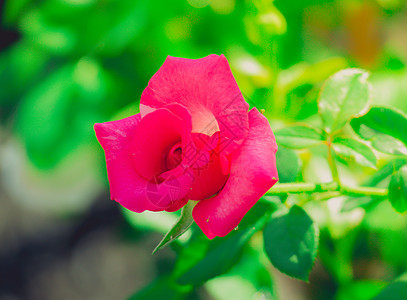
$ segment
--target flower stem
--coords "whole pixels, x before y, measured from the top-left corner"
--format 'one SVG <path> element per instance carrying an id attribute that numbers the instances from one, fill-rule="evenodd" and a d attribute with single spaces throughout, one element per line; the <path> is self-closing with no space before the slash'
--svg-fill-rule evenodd
<path id="1" fill-rule="evenodd" d="M 337 182 L 340 186 L 340 182 L 339 175 L 335 160 L 332 147 L 332 138 L 333 137 L 329 136 L 327 141 L 328 153 L 328 157 L 327 157 L 329 165 L 331 170 L 333 181 Z"/>
<path id="2" fill-rule="evenodd" d="M 265 195 L 278 195 L 290 193 L 313 193 L 318 192 L 337 191 L 339 186 L 335 181 L 330 183 L 323 184 L 309 183 L 285 183 L 277 184 L 271 189 Z"/>
<path id="3" fill-rule="evenodd" d="M 317 184 L 315 183 L 287 183 L 277 184 L 264 195 L 270 196 L 273 195 L 282 195 L 290 193 L 298 194 L 303 193 L 319 193 L 334 192 L 338 192 L 344 195 L 359 196 L 367 196 L 386 197 L 388 193 L 387 189 L 376 188 L 370 187 L 356 187 L 340 186 L 337 182 L 333 181 L 335 182 Z"/>
<path id="4" fill-rule="evenodd" d="M 367 187 L 352 187 L 342 186 L 341 189 L 342 193 L 348 195 L 358 196 L 362 195 L 369 196 L 383 197 L 387 197 L 388 193 L 388 189 L 379 188 Z"/>

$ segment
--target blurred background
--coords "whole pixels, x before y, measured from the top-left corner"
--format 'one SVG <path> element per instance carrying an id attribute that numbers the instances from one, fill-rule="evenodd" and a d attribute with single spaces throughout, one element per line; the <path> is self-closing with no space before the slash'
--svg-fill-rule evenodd
<path id="1" fill-rule="evenodd" d="M 124 299 L 150 282 L 157 276 L 171 271 L 176 255 L 168 248 L 152 257 L 151 251 L 176 217 L 170 214 L 153 221 L 124 212 L 109 197 L 103 152 L 94 135 L 93 124 L 137 114 L 141 92 L 168 55 L 189 58 L 198 58 L 211 54 L 225 54 L 244 96 L 253 105 L 264 110 L 274 129 L 290 123 L 314 118 L 317 111 L 316 98 L 323 81 L 337 70 L 348 67 L 360 67 L 371 71 L 375 104 L 392 105 L 407 112 L 407 16 L 406 1 L 400 0 L 246 0 L 188 0 L 170 1 L 148 0 L 1 0 L 0 55 L 0 299 Z M 361 223 L 356 252 L 352 254 L 356 276 L 384 280 L 407 268 L 405 253 L 407 247 L 406 218 L 380 209 Z M 270 267 L 281 300 L 326 299 L 360 299 L 349 296 L 356 291 L 339 291 L 325 270 L 317 264 L 309 285 L 279 275 Z M 200 288 L 189 299 L 223 299 L 210 289 Z"/>

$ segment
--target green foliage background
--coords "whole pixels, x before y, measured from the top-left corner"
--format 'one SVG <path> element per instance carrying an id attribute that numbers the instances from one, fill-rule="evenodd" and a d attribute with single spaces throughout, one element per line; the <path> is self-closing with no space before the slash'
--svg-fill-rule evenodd
<path id="1" fill-rule="evenodd" d="M 324 92 L 320 93 L 323 83 L 338 70 L 351 67 L 369 70 L 372 105 L 396 108 L 400 113 L 387 112 L 385 124 L 376 124 L 374 109 L 362 118 L 355 119 L 343 130 L 358 141 L 335 140 L 339 173 L 342 181 L 350 185 L 387 187 L 390 181 L 395 186 L 404 185 L 404 190 L 393 190 L 393 206 L 400 212 L 406 211 L 406 203 L 398 200 L 406 196 L 407 124 L 402 112 L 407 112 L 407 8 L 404 0 L 256 0 L 252 1 L 228 0 L 135 1 L 117 0 L 9 0 L 4 2 L 2 13 L 2 36 L 15 32 L 19 35 L 13 42 L 5 44 L 0 53 L 0 164 L 2 187 L 10 199 L 36 215 L 70 219 L 82 216 L 101 193 L 108 202 L 103 153 L 94 136 L 93 124 L 123 117 L 136 113 L 141 92 L 168 55 L 189 58 L 198 58 L 214 53 L 225 54 L 246 100 L 253 106 L 264 109 L 273 129 L 280 133 L 280 149 L 278 153 L 280 182 L 327 182 L 331 177 L 324 150 L 317 146 L 324 143 L 324 136 L 310 127 L 292 129 L 291 125 L 299 123 L 322 127 L 318 114 L 318 96 L 323 103 Z M 372 300 L 384 287 L 383 293 L 373 299 L 406 299 L 407 285 L 404 274 L 407 270 L 407 218 L 392 209 L 390 201 L 377 201 L 368 197 L 350 197 L 318 206 L 311 201 L 289 196 L 286 203 L 308 202 L 303 206 L 320 229 L 319 247 L 309 238 L 304 245 L 310 252 L 300 253 L 309 263 L 301 268 L 296 277 L 307 279 L 318 249 L 318 258 L 307 285 L 299 287 L 293 278 L 287 282 L 304 293 L 300 299 Z M 235 232 L 224 238 L 208 242 L 194 225 L 189 233 L 171 245 L 177 256 L 175 264 L 139 293 L 131 299 L 157 299 L 164 296 L 169 299 L 294 299 L 271 266 L 263 249 L 262 235 L 253 228 L 263 228 L 273 214 L 279 214 L 285 198 L 271 197 L 251 212 Z M 177 214 L 137 215 L 124 211 L 125 218 L 135 232 L 166 232 L 176 220 Z M 314 221 L 306 214 L 295 222 L 283 215 L 268 223 L 264 232 L 271 231 L 280 239 L 273 228 L 281 223 L 299 227 Z M 271 260 L 282 255 L 268 244 L 265 250 Z M 335 85 L 326 84 L 327 98 L 335 94 Z M 293 205 L 291 213 L 302 214 L 303 209 Z M 337 118 L 343 123 L 355 114 L 347 112 L 346 119 Z M 274 264 L 280 270 L 291 275 L 289 270 Z M 371 150 L 362 140 L 369 141 L 375 150 Z M 313 235 L 313 226 L 303 236 Z M 359 91 L 357 96 L 363 98 L 365 91 Z M 331 124 L 327 131 L 337 129 Z M 356 105 L 352 98 L 348 106 Z"/>

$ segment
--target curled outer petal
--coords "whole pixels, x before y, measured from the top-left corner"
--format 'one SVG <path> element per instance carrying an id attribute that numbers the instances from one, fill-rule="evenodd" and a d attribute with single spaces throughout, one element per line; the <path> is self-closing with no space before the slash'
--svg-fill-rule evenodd
<path id="1" fill-rule="evenodd" d="M 139 114 L 117 121 L 98 123 L 94 126 L 97 138 L 105 152 L 108 177 L 110 185 L 110 190 L 111 198 L 130 210 L 137 212 L 142 212 L 146 210 L 155 211 L 169 210 L 170 211 L 177 209 L 186 203 L 185 197 L 190 190 L 193 179 L 188 172 L 179 172 L 176 177 L 172 174 L 159 181 L 155 181 L 155 177 L 148 180 L 139 174 L 135 165 L 139 161 L 133 157 L 135 153 L 134 144 L 134 137 L 137 137 L 137 129 L 141 121 L 141 115 Z M 157 115 L 161 120 L 162 114 L 160 111 Z M 174 130 L 180 129 L 175 125 Z M 142 167 L 141 172 L 146 172 Z"/>
<path id="2" fill-rule="evenodd" d="M 254 205 L 278 180 L 278 175 L 276 165 L 275 154 L 277 150 L 275 139 L 267 119 L 254 108 L 249 113 L 249 132 L 245 141 L 241 147 L 232 157 L 231 164 L 230 176 L 222 190 L 214 197 L 198 202 L 193 211 L 193 218 L 208 238 L 212 239 L 217 236 L 225 236 L 237 226 L 244 216 Z"/>

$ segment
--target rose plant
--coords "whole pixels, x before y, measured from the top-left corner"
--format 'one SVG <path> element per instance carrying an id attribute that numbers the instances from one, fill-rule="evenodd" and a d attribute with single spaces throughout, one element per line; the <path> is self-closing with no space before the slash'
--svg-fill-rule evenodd
<path id="1" fill-rule="evenodd" d="M 131 298 L 142 299 L 146 295 L 153 298 L 155 289 L 162 291 L 165 285 L 177 297 L 186 297 L 191 291 L 191 287 L 225 280 L 237 272 L 239 281 L 243 279 L 247 271 L 239 271 L 238 265 L 225 279 L 221 276 L 234 266 L 244 251 L 245 245 L 256 253 L 264 251 L 271 263 L 283 273 L 306 282 L 319 252 L 321 262 L 336 281 L 345 286 L 351 278 L 351 261 L 339 256 L 326 240 L 327 235 L 339 243 L 351 243 L 352 239 L 340 240 L 351 230 L 360 224 L 363 214 L 353 209 L 370 209 L 380 204 L 393 206 L 397 212 L 404 213 L 407 209 L 406 183 L 407 115 L 391 107 L 370 107 L 371 91 L 368 72 L 360 69 L 344 69 L 331 76 L 322 87 L 317 102 L 319 119 L 312 119 L 309 123 L 294 124 L 276 130 L 274 135 L 266 117 L 255 108 L 250 110 L 239 89 L 224 56 L 211 55 L 201 59 L 188 59 L 169 57 L 149 82 L 140 99 L 140 113 L 121 120 L 95 124 L 96 135 L 105 152 L 111 197 L 127 209 L 139 213 L 146 211 L 162 211 L 173 212 L 182 208 L 181 216 L 154 251 L 175 240 L 192 225 L 194 220 L 201 230 L 194 226 L 190 237 L 184 246 L 180 243 L 172 243 L 178 255 L 171 277 L 162 279 Z M 301 174 L 300 160 L 295 150 L 325 158 L 331 174 L 324 182 L 298 182 L 307 177 Z M 348 185 L 343 172 L 344 166 L 353 170 L 370 172 L 379 166 L 378 158 L 385 162 L 362 186 Z M 253 258 L 253 252 L 249 259 L 250 270 L 262 273 L 267 268 L 259 257 Z M 266 299 L 274 293 L 269 284 L 259 283 Z M 320 208 L 324 205 L 327 216 L 322 218 Z M 263 232 L 260 246 L 257 231 Z M 331 214 L 337 219 L 336 223 L 330 223 Z M 395 159 L 389 160 L 387 155 L 396 155 Z M 332 262 L 344 260 L 339 266 Z M 308 160 L 306 168 L 313 167 Z M 387 293 L 386 288 L 378 297 Z M 395 128 L 393 121 L 401 126 Z M 319 201 L 330 201 L 327 205 Z"/>
<path id="2" fill-rule="evenodd" d="M 236 227 L 245 215 L 253 206 L 278 180 L 275 157 L 277 149 L 277 145 L 268 121 L 256 108 L 250 110 L 232 74 L 225 56 L 211 55 L 200 59 L 189 59 L 168 57 L 162 66 L 150 80 L 140 99 L 140 113 L 121 120 L 95 124 L 96 136 L 105 151 L 111 198 L 130 210 L 140 213 L 146 210 L 153 211 L 176 211 L 185 205 L 189 200 L 198 201 L 192 212 L 194 220 L 208 238 L 226 235 Z"/>

